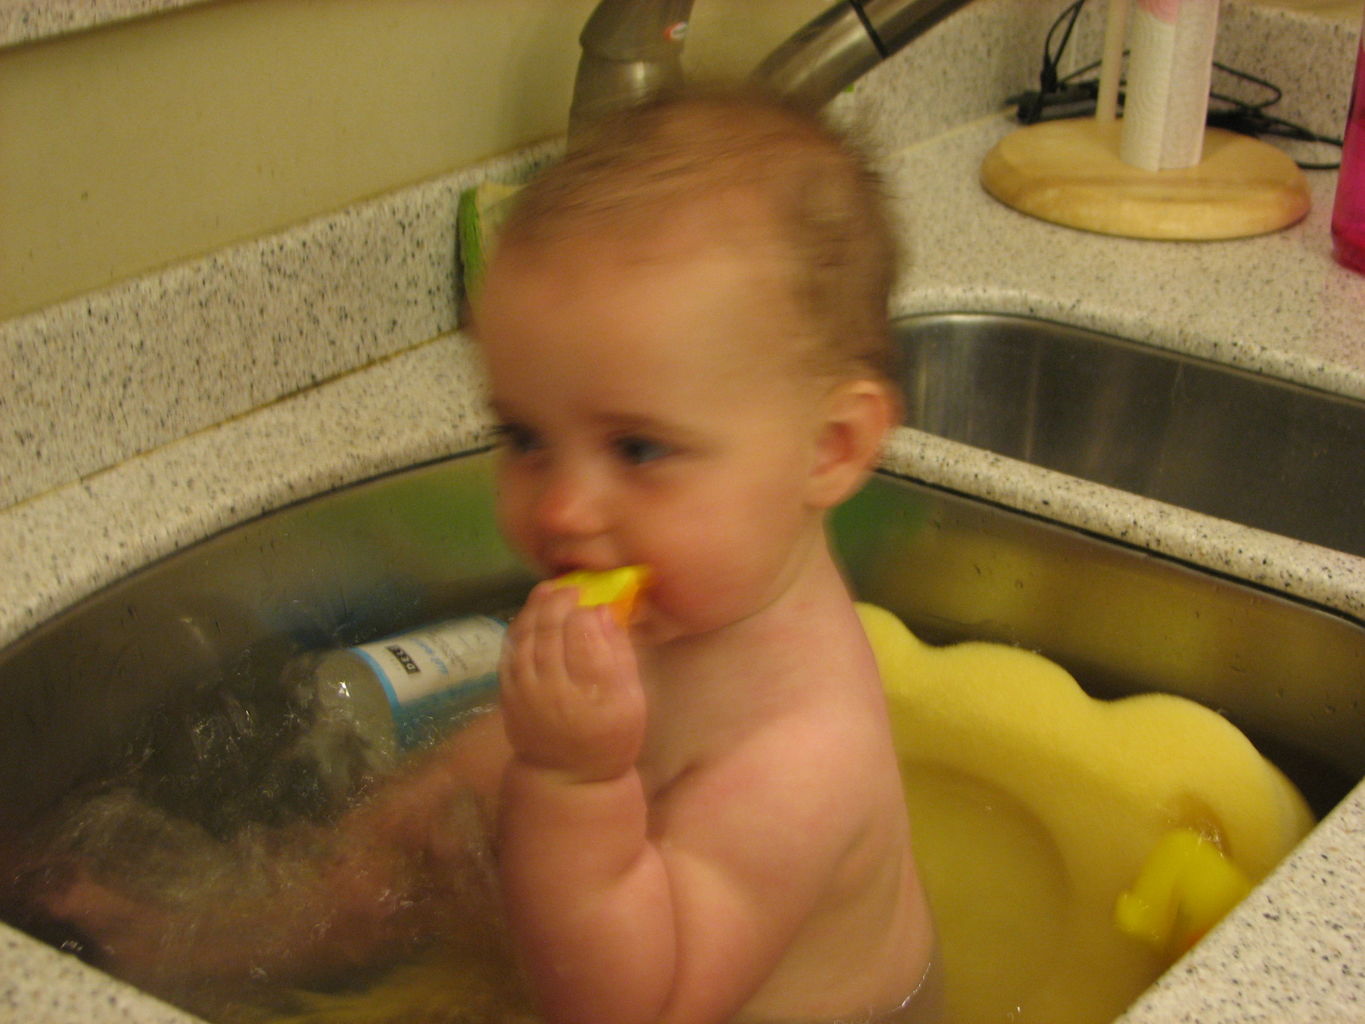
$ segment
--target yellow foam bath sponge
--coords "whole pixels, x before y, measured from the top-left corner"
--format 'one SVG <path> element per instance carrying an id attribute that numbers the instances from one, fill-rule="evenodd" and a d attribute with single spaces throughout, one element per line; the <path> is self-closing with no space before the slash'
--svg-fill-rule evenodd
<path id="1" fill-rule="evenodd" d="M 1250 884 L 1260 880 L 1312 826 L 1311 814 L 1298 791 L 1234 726 L 1209 709 L 1175 696 L 1155 693 L 1108 702 L 1090 698 L 1062 668 L 1033 652 L 987 642 L 936 648 L 919 641 L 891 612 L 865 605 L 858 608 L 879 663 L 905 782 L 917 855 L 939 926 L 951 1019 L 1036 1021 L 1054 1024 L 1112 1019 L 1179 954 L 1165 940 L 1182 926 L 1155 922 L 1156 941 L 1138 941 L 1115 925 L 1115 905 L 1123 892 L 1146 892 L 1138 879 L 1164 839 L 1179 829 L 1201 838 Z M 954 975 L 988 979 L 967 989 L 953 986 Z"/>

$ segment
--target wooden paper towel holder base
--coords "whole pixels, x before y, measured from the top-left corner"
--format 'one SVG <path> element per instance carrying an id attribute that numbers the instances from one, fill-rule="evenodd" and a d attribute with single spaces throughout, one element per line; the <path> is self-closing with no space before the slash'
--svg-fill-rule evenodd
<path id="1" fill-rule="evenodd" d="M 983 160 L 981 183 L 994 198 L 1024 213 L 1068 227 L 1133 238 L 1176 240 L 1208 240 L 1240 238 L 1278 230 L 1299 221 L 1311 206 L 1306 179 L 1293 160 L 1277 148 L 1247 136 L 1215 128 L 1206 129 L 1201 163 L 1191 168 L 1149 171 L 1124 163 L 1118 156 L 1121 122 L 1086 118 L 1043 122 L 1017 130 L 1000 141 Z"/>

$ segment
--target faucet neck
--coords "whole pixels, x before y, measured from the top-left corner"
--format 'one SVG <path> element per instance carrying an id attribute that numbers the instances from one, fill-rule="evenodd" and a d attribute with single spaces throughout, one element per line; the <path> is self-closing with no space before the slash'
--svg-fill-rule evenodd
<path id="1" fill-rule="evenodd" d="M 895 53 L 964 5 L 968 0 L 845 0 L 830 6 L 777 47 L 756 69 L 753 76 L 781 94 L 794 97 L 814 107 L 823 106 L 874 66 Z"/>
<path id="2" fill-rule="evenodd" d="M 780 45 L 755 70 L 754 79 L 780 94 L 796 98 L 813 107 L 822 106 L 866 72 L 966 4 L 967 0 L 839 0 Z M 590 16 L 580 36 L 582 50 L 570 113 L 570 142 L 581 127 L 608 114 L 643 102 L 661 91 L 682 85 L 681 56 L 693 0 L 601 0 Z"/>
<path id="3" fill-rule="evenodd" d="M 659 92 L 682 85 L 681 58 L 693 0 L 601 0 L 584 26 L 579 39 L 582 50 L 570 111 L 570 137 L 589 123 L 615 111 L 641 103 Z"/>

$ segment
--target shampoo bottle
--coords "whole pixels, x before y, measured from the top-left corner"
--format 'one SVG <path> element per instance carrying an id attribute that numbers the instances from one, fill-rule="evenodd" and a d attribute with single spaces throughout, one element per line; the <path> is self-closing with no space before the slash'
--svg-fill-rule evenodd
<path id="1" fill-rule="evenodd" d="M 302 656 L 289 664 L 285 677 L 308 721 L 307 730 L 295 745 L 294 752 L 311 766 L 322 792 L 333 803 L 347 800 L 363 780 L 392 769 L 400 755 L 433 741 L 494 698 L 506 622 L 489 616 L 472 616 L 438 623 L 368 644 Z M 623 629 L 631 623 L 637 601 L 651 573 L 646 566 L 632 565 L 599 571 L 572 571 L 551 582 L 577 589 L 579 606 L 606 605 Z"/>
<path id="2" fill-rule="evenodd" d="M 313 763 L 323 789 L 334 799 L 343 799 L 366 777 L 391 769 L 402 754 L 431 742 L 461 718 L 493 700 L 497 683 L 496 672 L 506 624 L 490 616 L 472 616 L 440 622 L 366 644 L 302 656 L 288 666 L 286 679 L 312 721 L 295 750 Z"/>
<path id="3" fill-rule="evenodd" d="M 1344 134 L 1342 158 L 1334 205 L 1331 230 L 1336 258 L 1344 265 L 1365 274 L 1365 27 L 1363 27 L 1361 41 L 1358 48 L 1352 96 Z"/>

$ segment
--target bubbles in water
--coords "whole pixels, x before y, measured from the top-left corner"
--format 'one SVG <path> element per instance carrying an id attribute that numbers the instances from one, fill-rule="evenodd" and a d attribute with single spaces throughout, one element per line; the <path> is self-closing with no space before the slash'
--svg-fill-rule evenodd
<path id="1" fill-rule="evenodd" d="M 0 898 L 6 918 L 32 934 L 198 1014 L 227 1024 L 272 1019 L 297 1021 L 512 1021 L 527 1003 L 506 941 L 484 824 L 470 795 L 453 796 L 422 828 L 425 849 L 384 834 L 383 778 L 397 770 L 339 721 L 321 719 L 301 688 L 247 658 L 221 686 L 205 686 L 154 712 L 111 775 L 69 796 L 26 836 L 21 849 L 0 851 Z M 339 791 L 323 783 L 321 756 L 346 758 L 351 786 Z M 414 999 L 428 1009 L 413 1017 Z"/>

